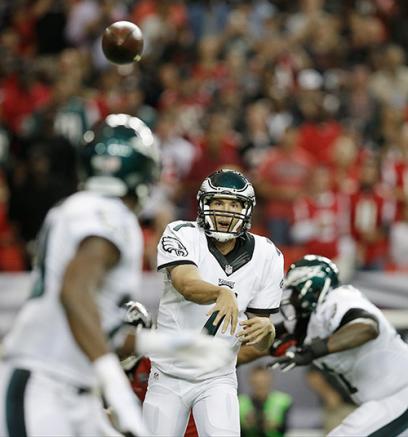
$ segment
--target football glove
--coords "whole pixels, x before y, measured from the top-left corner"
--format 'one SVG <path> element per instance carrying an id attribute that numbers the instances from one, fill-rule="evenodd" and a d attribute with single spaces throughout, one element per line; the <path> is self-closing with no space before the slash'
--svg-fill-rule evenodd
<path id="1" fill-rule="evenodd" d="M 314 359 L 327 355 L 329 353 L 327 343 L 327 339 L 317 338 L 309 344 L 296 349 L 295 351 L 287 351 L 284 356 L 279 357 L 268 364 L 268 367 L 276 368 L 280 368 L 284 372 L 285 372 L 297 366 L 301 366 L 308 365 L 312 363 Z"/>
<path id="2" fill-rule="evenodd" d="M 125 304 L 126 310 L 126 322 L 131 325 L 137 328 L 142 328 L 149 329 L 153 326 L 152 318 L 150 314 L 147 310 L 144 305 L 139 302 L 134 301 L 130 301 Z"/>

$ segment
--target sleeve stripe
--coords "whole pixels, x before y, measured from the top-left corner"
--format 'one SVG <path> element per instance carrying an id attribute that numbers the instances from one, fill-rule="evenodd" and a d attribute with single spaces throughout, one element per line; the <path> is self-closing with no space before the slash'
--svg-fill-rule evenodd
<path id="1" fill-rule="evenodd" d="M 188 260 L 178 260 L 163 264 L 157 267 L 157 271 L 173 266 L 180 265 L 195 265 L 197 264 L 192 261 Z"/>
<path id="2" fill-rule="evenodd" d="M 278 313 L 279 311 L 279 307 L 277 308 L 262 309 L 256 308 L 247 308 L 246 311 L 254 314 L 271 314 Z"/>

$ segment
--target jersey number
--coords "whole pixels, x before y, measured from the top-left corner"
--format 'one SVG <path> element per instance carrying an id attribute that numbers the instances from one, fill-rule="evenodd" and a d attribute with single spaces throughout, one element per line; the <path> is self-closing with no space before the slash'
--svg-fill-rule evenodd
<path id="1" fill-rule="evenodd" d="M 173 228 L 174 231 L 179 231 L 181 228 L 186 227 L 190 227 L 194 228 L 195 226 L 191 223 L 187 222 L 183 222 L 185 223 L 182 223 L 178 225 Z"/>

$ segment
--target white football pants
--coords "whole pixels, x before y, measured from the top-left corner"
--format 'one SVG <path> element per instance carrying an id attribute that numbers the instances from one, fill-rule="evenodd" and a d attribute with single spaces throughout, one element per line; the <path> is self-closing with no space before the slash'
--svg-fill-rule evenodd
<path id="1" fill-rule="evenodd" d="M 104 412 L 100 398 L 91 392 L 85 392 L 65 382 L 58 381 L 48 375 L 40 372 L 14 368 L 0 362 L 0 436 L 5 437 L 54 436 L 120 436 L 120 434 L 112 428 Z"/>
<path id="2" fill-rule="evenodd" d="M 388 437 L 401 436 L 408 437 L 408 386 L 395 394 L 379 400 L 366 402 L 360 406 L 344 419 L 342 423 L 331 431 L 328 436 L 333 437 L 359 436 Z M 381 384 L 381 380 L 377 383 Z"/>
<path id="3" fill-rule="evenodd" d="M 147 427 L 152 431 L 155 436 L 178 437 L 183 436 L 186 428 L 191 410 L 193 414 L 199 436 L 240 436 L 239 407 L 237 393 L 237 379 L 235 373 L 198 382 L 193 382 L 174 378 L 161 372 L 156 368 L 152 367 L 149 378 L 147 395 L 143 404 L 143 417 Z"/>

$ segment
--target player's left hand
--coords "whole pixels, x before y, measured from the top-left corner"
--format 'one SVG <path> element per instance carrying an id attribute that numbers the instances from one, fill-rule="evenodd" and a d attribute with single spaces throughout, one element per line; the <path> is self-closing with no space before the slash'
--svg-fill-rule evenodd
<path id="1" fill-rule="evenodd" d="M 302 366 L 311 364 L 313 360 L 317 358 L 328 354 L 327 339 L 317 338 L 309 344 L 295 350 L 286 352 L 283 356 L 279 357 L 268 364 L 268 367 L 279 368 L 285 372 L 297 366 Z"/>
<path id="2" fill-rule="evenodd" d="M 260 342 L 266 337 L 274 332 L 274 327 L 272 323 L 268 317 L 254 317 L 247 320 L 242 321 L 239 323 L 242 329 L 237 335 L 243 345 L 253 345 Z"/>

